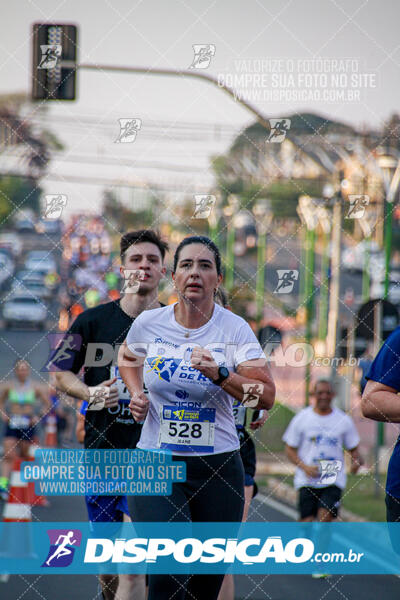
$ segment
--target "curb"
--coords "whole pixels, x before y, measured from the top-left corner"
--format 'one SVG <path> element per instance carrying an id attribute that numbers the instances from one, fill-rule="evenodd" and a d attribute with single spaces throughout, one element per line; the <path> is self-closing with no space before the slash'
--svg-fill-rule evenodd
<path id="1" fill-rule="evenodd" d="M 274 477 L 268 477 L 266 481 L 266 486 L 261 487 L 260 489 L 276 498 L 276 499 L 281 500 L 292 507 L 297 509 L 297 491 L 291 486 L 282 482 L 278 479 Z M 368 520 L 344 508 L 340 508 L 339 521 L 354 522 L 366 522 Z"/>

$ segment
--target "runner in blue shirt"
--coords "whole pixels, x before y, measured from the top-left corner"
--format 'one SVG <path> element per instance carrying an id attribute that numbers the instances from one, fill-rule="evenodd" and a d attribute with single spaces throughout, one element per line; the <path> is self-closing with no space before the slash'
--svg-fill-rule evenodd
<path id="1" fill-rule="evenodd" d="M 398 395 L 400 391 L 400 325 L 392 333 L 383 344 L 372 364 L 366 376 L 367 382 L 362 398 L 362 411 L 364 416 L 376 421 L 396 423 L 400 423 L 400 403 Z M 386 484 L 386 494 L 387 522 L 400 521 L 400 436 L 395 446 L 389 463 Z"/>

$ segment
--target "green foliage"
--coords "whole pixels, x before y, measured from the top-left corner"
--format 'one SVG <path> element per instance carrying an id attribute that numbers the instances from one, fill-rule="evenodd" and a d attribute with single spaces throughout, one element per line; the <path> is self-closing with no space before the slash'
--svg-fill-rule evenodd
<path id="1" fill-rule="evenodd" d="M 254 436 L 254 440 L 257 449 L 260 453 L 264 452 L 268 454 L 284 451 L 284 444 L 282 440 L 282 437 L 287 427 L 295 414 L 290 408 L 283 404 L 276 402 L 271 410 L 270 409 L 268 419 L 263 427 L 255 432 Z"/>
<path id="2" fill-rule="evenodd" d="M 157 208 L 158 202 L 157 198 L 152 199 L 149 203 L 149 208 L 145 210 L 135 211 L 130 210 L 127 206 L 120 201 L 114 190 L 104 190 L 103 195 L 103 214 L 111 224 L 112 223 L 117 230 L 122 232 L 131 229 L 138 229 L 151 227 L 154 221 L 154 215 L 159 214 L 159 209 Z"/>
<path id="3" fill-rule="evenodd" d="M 278 181 L 270 185 L 266 191 L 266 195 L 271 201 L 271 208 L 275 217 L 281 218 L 290 217 L 297 217 L 297 210 L 298 200 L 301 195 L 307 195 L 315 197 L 321 197 L 322 189 L 322 182 L 317 180 L 295 179 L 285 181 Z"/>
<path id="4" fill-rule="evenodd" d="M 9 225 L 9 219 L 12 214 L 20 210 L 28 209 L 32 209 L 35 213 L 39 213 L 40 203 L 40 198 L 42 191 L 36 179 L 30 178 L 5 176 L 0 178 L 0 214 L 2 221 L 2 225 Z"/>
<path id="5" fill-rule="evenodd" d="M 385 475 L 381 474 L 379 484 L 379 496 L 375 497 L 375 482 L 374 473 L 371 472 L 365 475 L 359 475 L 349 474 L 346 487 L 346 492 L 344 493 L 342 503 L 344 508 L 367 519 L 369 521 L 377 522 L 386 520 L 386 510 L 384 501 L 385 491 Z"/>

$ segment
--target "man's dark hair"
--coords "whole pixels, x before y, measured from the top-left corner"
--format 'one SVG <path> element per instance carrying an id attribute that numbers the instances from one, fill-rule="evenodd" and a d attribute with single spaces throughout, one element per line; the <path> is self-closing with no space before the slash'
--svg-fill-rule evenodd
<path id="1" fill-rule="evenodd" d="M 120 253 L 121 261 L 123 261 L 126 252 L 129 247 L 134 244 L 139 243 L 147 242 L 151 243 L 155 245 L 159 248 L 161 254 L 162 260 L 164 260 L 166 252 L 169 248 L 168 243 L 161 239 L 160 232 L 148 229 L 132 231 L 126 233 L 121 237 L 120 244 Z"/>
<path id="2" fill-rule="evenodd" d="M 334 393 L 335 391 L 333 381 L 330 379 L 325 377 L 321 377 L 315 381 L 313 389 L 314 394 L 316 393 L 318 385 L 323 384 L 329 385 L 331 389 L 331 392 Z"/>
<path id="3" fill-rule="evenodd" d="M 192 244 L 202 244 L 206 246 L 214 255 L 216 265 L 216 269 L 219 276 L 221 273 L 221 257 L 220 252 L 218 248 L 214 242 L 206 236 L 190 236 L 183 239 L 177 248 L 174 255 L 173 272 L 175 272 L 179 258 L 180 251 L 186 246 Z"/>

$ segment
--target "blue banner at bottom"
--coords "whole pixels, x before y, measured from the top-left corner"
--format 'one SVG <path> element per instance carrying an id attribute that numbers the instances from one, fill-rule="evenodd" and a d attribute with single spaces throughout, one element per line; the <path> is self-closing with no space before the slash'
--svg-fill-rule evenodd
<path id="1" fill-rule="evenodd" d="M 251 522 L 242 524 L 230 523 L 101 523 L 90 524 L 82 522 L 60 523 L 37 523 L 1 523 L 0 528 L 0 573 L 25 574 L 172 573 L 212 574 L 230 572 L 240 574 L 308 574 L 320 571 L 335 574 L 400 574 L 400 523 L 267 523 Z"/>

